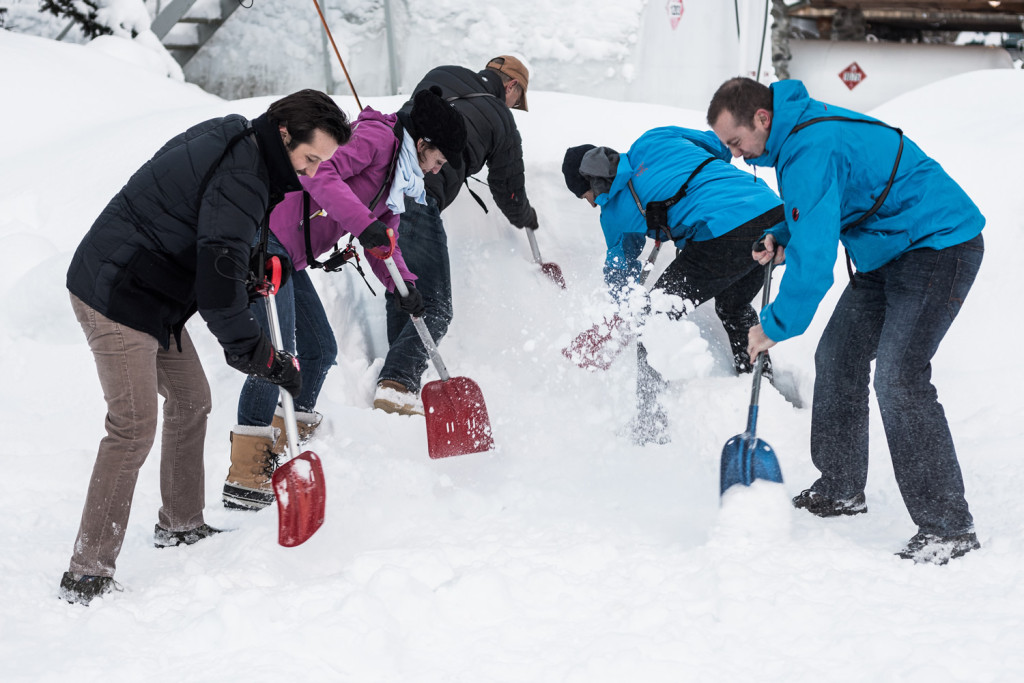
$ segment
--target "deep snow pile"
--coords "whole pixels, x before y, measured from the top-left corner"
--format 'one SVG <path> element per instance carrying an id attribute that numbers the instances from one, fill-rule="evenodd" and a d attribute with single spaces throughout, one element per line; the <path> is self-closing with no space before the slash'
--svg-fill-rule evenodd
<path id="1" fill-rule="evenodd" d="M 983 549 L 942 568 L 914 565 L 891 555 L 914 531 L 895 486 L 877 413 L 872 416 L 872 468 L 867 488 L 869 515 L 826 521 L 793 511 L 786 501 L 815 478 L 807 453 L 809 413 L 765 386 L 758 432 L 778 452 L 786 482 L 717 495 L 721 446 L 744 427 L 750 378 L 730 376 L 722 335 L 708 307 L 651 335 L 654 342 L 688 349 L 664 360 L 679 377 L 667 394 L 673 442 L 639 449 L 617 434 L 631 416 L 633 369 L 627 355 L 605 373 L 586 373 L 566 362 L 559 350 L 600 311 L 602 247 L 596 212 L 567 193 L 559 169 L 564 148 L 587 141 L 623 149 L 646 128 L 669 124 L 704 128 L 702 112 L 531 90 L 531 112 L 517 115 L 525 145 L 528 190 L 542 220 L 537 236 L 545 259 L 560 264 L 569 284 L 562 292 L 538 272 L 523 234 L 464 195 L 445 214 L 455 271 L 455 323 L 440 349 L 451 372 L 476 379 L 486 398 L 498 448 L 489 453 L 432 461 L 426 457 L 424 420 L 382 414 L 368 408 L 384 341 L 382 305 L 352 273 L 316 277 L 342 350 L 319 405 L 328 422 L 311 446 L 324 460 L 328 489 L 328 522 L 308 543 L 290 550 L 276 545 L 276 513 L 229 513 L 218 505 L 241 375 L 229 368 L 200 318 L 189 323 L 215 392 L 206 451 L 208 522 L 234 530 L 191 548 L 155 550 L 150 538 L 159 502 L 155 454 L 143 469 L 117 577 L 127 591 L 83 609 L 55 599 L 57 583 L 67 564 L 105 411 L 91 356 L 68 304 L 63 275 L 78 240 L 113 193 L 166 139 L 201 119 L 230 112 L 257 115 L 272 98 L 225 102 L 95 50 L 0 32 L 0 56 L 11 105 L 0 110 L 9 139 L 0 152 L 0 242 L 6 263 L 0 286 L 0 355 L 4 360 L 0 452 L 7 476 L 0 511 L 4 552 L 0 558 L 0 660 L 6 681 L 166 680 L 537 681 L 821 680 L 1009 681 L 1024 670 L 1024 581 L 1021 369 L 1011 343 L 1020 337 L 1017 248 L 1024 233 L 1024 203 L 1011 167 L 990 159 L 1016 158 L 1024 144 L 1021 72 L 971 73 L 907 95 L 873 112 L 901 128 L 958 178 L 989 218 L 986 261 L 973 292 L 934 362 L 934 376 L 954 433 Z M 807 334 L 773 350 L 776 367 L 805 402 L 810 398 L 815 340 L 840 289 L 836 286 Z M 366 98 L 375 109 L 394 111 L 402 98 Z"/>

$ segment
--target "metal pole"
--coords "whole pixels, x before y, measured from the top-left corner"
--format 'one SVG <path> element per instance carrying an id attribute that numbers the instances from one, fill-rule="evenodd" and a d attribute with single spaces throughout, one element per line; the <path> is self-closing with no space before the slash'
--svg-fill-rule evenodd
<path id="1" fill-rule="evenodd" d="M 384 0 L 385 28 L 389 67 L 389 74 L 391 89 L 391 94 L 398 94 L 400 84 L 399 79 L 397 58 L 395 50 L 392 15 L 390 4 L 391 0 Z"/>
<path id="2" fill-rule="evenodd" d="M 321 34 L 324 63 L 325 91 L 328 95 L 334 92 L 334 82 L 331 61 L 329 56 L 328 41 L 326 30 L 322 30 Z"/>

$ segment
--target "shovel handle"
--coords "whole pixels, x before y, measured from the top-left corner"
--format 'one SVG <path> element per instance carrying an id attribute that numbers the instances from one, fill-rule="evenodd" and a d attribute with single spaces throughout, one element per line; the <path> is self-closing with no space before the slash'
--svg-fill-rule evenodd
<path id="1" fill-rule="evenodd" d="M 284 410 L 284 419 L 289 460 L 295 457 L 298 453 L 298 434 L 297 423 L 292 396 L 283 386 L 280 391 L 282 405 Z M 266 304 L 268 319 L 270 324 L 271 340 L 275 349 L 283 349 L 283 344 L 276 302 L 275 293 L 271 292 L 266 296 Z"/>
<path id="2" fill-rule="evenodd" d="M 448 381 L 450 377 L 445 365 L 439 354 L 437 347 L 421 317 L 410 315 L 411 320 L 425 347 L 442 381 Z M 408 289 L 392 257 L 390 256 L 383 260 L 393 280 L 397 293 L 404 298 L 409 295 Z"/>
<path id="3" fill-rule="evenodd" d="M 758 354 L 754 362 L 753 379 L 753 384 L 751 398 L 751 413 L 748 417 L 748 432 L 753 433 L 753 430 L 756 425 L 756 418 L 760 387 L 764 363 L 764 352 Z M 770 262 L 764 266 L 765 273 L 761 307 L 762 311 L 768 305 L 770 297 L 772 272 L 774 264 Z"/>
<path id="4" fill-rule="evenodd" d="M 534 260 L 535 263 L 542 264 L 542 259 L 533 229 L 528 228 L 524 228 L 527 234 Z"/>
<path id="5" fill-rule="evenodd" d="M 662 242 L 658 240 L 647 258 L 637 279 L 637 284 L 644 286 L 650 274 L 653 270 L 661 248 Z M 653 288 L 653 282 L 650 287 L 646 287 L 648 292 Z"/>

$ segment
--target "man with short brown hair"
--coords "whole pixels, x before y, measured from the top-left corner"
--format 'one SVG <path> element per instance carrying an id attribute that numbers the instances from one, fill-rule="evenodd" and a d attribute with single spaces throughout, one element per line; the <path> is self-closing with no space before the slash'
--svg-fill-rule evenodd
<path id="1" fill-rule="evenodd" d="M 869 394 L 874 387 L 897 483 L 917 531 L 898 556 L 939 565 L 980 547 L 965 495 L 964 483 L 949 427 L 931 379 L 931 360 L 971 288 L 983 259 L 985 218 L 963 189 L 899 129 L 871 117 L 812 99 L 801 81 L 785 80 L 766 86 L 748 78 L 734 78 L 721 85 L 708 108 L 708 123 L 735 157 L 743 156 L 751 165 L 775 168 L 786 221 L 766 231 L 763 241 L 766 250 L 752 254 L 759 263 L 788 263 L 776 299 L 761 312 L 761 323 L 750 328 L 748 348 L 751 357 L 807 330 L 819 304 L 832 284 L 838 244 L 846 248 L 850 281 L 835 308 L 816 348 L 810 455 L 821 476 L 792 500 L 794 505 L 822 518 L 867 513 L 865 490 L 868 472 Z"/>

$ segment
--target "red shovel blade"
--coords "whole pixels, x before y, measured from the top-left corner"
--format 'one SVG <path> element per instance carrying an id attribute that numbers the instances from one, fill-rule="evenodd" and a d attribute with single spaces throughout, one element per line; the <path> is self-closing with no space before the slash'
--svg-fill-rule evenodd
<path id="1" fill-rule="evenodd" d="M 423 402 L 427 429 L 428 452 L 431 459 L 486 451 L 492 449 L 494 445 L 487 410 L 481 390 L 473 380 L 465 377 L 453 377 L 446 381 L 437 380 L 427 383 L 423 388 L 421 394 Z"/>
<path id="2" fill-rule="evenodd" d="M 563 290 L 567 287 L 560 267 L 554 263 L 542 263 L 541 266 L 543 272 L 553 281 L 559 285 Z"/>
<path id="3" fill-rule="evenodd" d="M 323 470 L 320 460 L 316 454 L 310 451 L 306 451 L 276 469 L 272 477 L 272 484 L 275 492 L 279 514 L 279 544 L 286 547 L 292 547 L 302 544 L 312 536 L 322 525 L 325 517 L 325 486 Z"/>
<path id="4" fill-rule="evenodd" d="M 592 369 L 607 370 L 618 355 L 632 339 L 630 325 L 616 313 L 610 320 L 606 319 L 599 324 L 595 324 L 588 330 L 580 334 L 566 347 L 562 350 L 562 354 L 583 369 Z"/>

